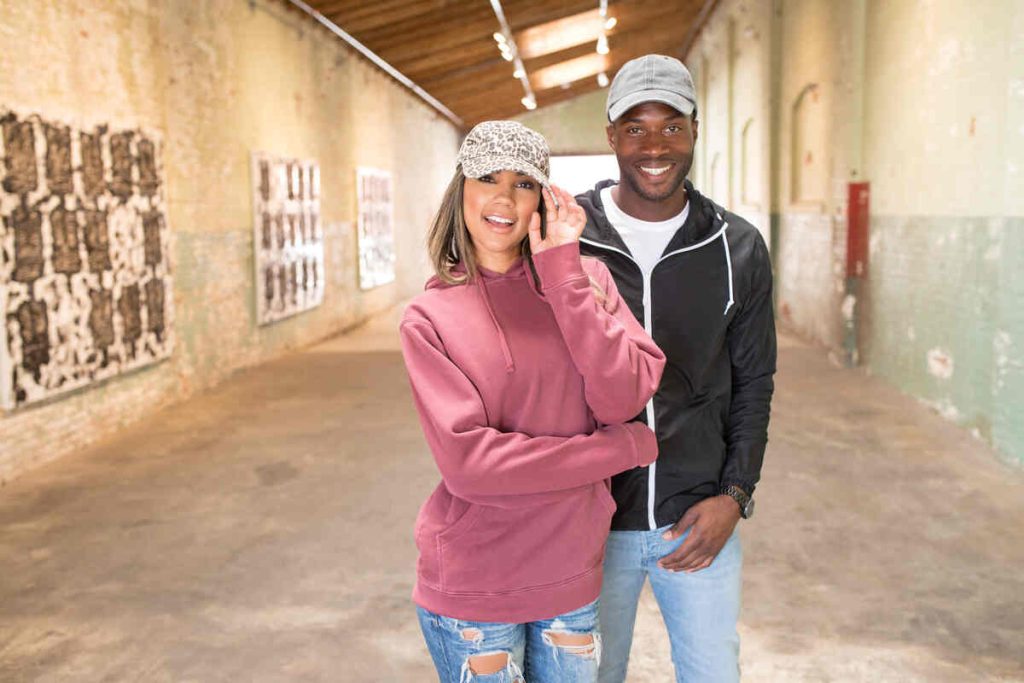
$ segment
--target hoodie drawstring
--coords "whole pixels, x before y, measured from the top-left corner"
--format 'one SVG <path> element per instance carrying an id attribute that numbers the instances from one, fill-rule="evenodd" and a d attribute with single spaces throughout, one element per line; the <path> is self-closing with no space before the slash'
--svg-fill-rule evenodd
<path id="1" fill-rule="evenodd" d="M 495 329 L 499 339 L 499 343 L 506 363 L 506 370 L 508 374 L 512 374 L 515 370 L 515 366 L 507 340 L 502 328 L 499 323 L 493 310 L 487 288 L 484 278 L 478 275 L 475 279 L 480 293 Z"/>

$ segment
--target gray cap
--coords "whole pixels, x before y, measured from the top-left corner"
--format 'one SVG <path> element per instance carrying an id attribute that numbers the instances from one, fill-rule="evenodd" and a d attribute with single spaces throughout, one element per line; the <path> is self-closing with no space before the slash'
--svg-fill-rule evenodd
<path id="1" fill-rule="evenodd" d="M 636 105 L 647 102 L 661 102 L 675 109 L 685 116 L 690 116 L 696 107 L 696 95 L 691 75 L 685 66 L 677 59 L 662 55 L 652 54 L 636 58 L 623 65 L 612 81 L 609 91 L 606 109 L 609 121 L 614 121 Z"/>
<path id="2" fill-rule="evenodd" d="M 488 174 L 504 170 L 521 172 L 535 179 L 545 187 L 549 187 L 548 177 L 550 170 L 548 144 L 541 134 L 514 121 L 487 121 L 478 124 L 471 130 L 461 145 L 457 161 L 466 177 L 479 178 Z"/>

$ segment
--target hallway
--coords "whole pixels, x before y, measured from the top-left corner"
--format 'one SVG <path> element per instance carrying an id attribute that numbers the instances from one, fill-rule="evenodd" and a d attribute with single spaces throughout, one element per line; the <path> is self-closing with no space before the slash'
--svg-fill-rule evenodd
<path id="1" fill-rule="evenodd" d="M 35 470 L 0 490 L 0 681 L 429 681 L 434 676 L 409 601 L 415 556 L 411 528 L 418 507 L 438 478 L 423 443 L 397 347 L 396 310 L 355 332 L 236 375 L 214 390 L 154 416 L 96 447 Z M 744 681 L 1023 681 L 1024 675 L 1024 473 L 999 461 L 985 446 L 927 409 L 861 372 L 833 368 L 820 351 L 784 335 L 765 473 L 758 494 L 758 515 L 742 525 L 746 566 L 741 634 Z M 667 682 L 667 641 L 649 593 L 640 607 L 630 681 L 648 683 Z"/>

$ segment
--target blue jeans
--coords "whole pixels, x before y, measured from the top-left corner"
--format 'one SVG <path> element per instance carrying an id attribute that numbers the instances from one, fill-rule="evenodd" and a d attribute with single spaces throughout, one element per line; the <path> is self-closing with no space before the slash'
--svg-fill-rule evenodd
<path id="1" fill-rule="evenodd" d="M 596 681 L 598 665 L 601 655 L 601 638 L 598 631 L 597 600 L 581 608 L 554 618 L 519 624 L 464 621 L 442 616 L 417 606 L 417 611 L 421 628 L 441 683 L 521 683 L 525 680 L 531 683 L 591 683 Z M 494 674 L 476 674 L 471 667 L 470 657 L 503 653 L 507 655 L 507 665 Z M 555 643 L 561 634 L 593 635 L 593 643 L 589 645 L 568 645 Z"/>
<path id="2" fill-rule="evenodd" d="M 739 637 L 736 629 L 740 605 L 742 554 L 738 533 L 734 532 L 710 566 L 695 573 L 671 572 L 657 567 L 657 561 L 677 548 L 687 536 L 667 542 L 660 537 L 669 527 L 651 531 L 612 531 L 607 544 L 601 600 L 602 605 L 600 623 L 604 650 L 599 679 L 601 683 L 621 683 L 625 680 L 638 601 L 645 580 L 649 579 L 669 635 L 676 682 L 700 683 L 739 682 Z"/>

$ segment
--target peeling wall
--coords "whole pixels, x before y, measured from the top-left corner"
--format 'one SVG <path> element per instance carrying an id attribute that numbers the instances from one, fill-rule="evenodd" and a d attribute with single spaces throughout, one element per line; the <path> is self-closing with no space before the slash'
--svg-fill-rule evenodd
<path id="1" fill-rule="evenodd" d="M 711 195 L 743 211 L 744 158 L 743 123 L 767 109 L 770 118 L 760 179 L 768 189 L 779 319 L 805 337 L 836 351 L 843 346 L 844 322 L 857 311 L 859 352 L 870 369 L 978 434 L 1013 460 L 1024 461 L 1024 310 L 1024 40 L 1024 6 L 1012 0 L 967 4 L 946 0 L 779 0 L 769 3 L 722 0 L 688 57 L 704 113 L 694 177 Z M 848 294 L 845 279 L 847 183 L 865 180 L 871 183 L 870 247 L 866 284 L 859 301 Z M 753 35 L 765 36 L 765 46 L 757 47 Z M 743 51 L 755 50 L 757 58 L 748 60 Z"/>
<path id="2" fill-rule="evenodd" d="M 695 79 L 701 124 L 692 177 L 699 188 L 769 233 L 773 254 L 778 317 L 787 327 L 841 355 L 848 321 L 857 320 L 855 353 L 870 369 L 991 443 L 1010 460 L 1024 462 L 1024 240 L 1024 40 L 1024 6 L 1017 0 L 965 3 L 954 0 L 721 0 L 685 59 Z M 603 134 L 586 132 L 603 110 L 603 92 L 519 117 L 551 136 L 553 148 L 579 148 L 584 137 L 603 151 Z M 857 297 L 846 288 L 847 184 L 870 181 L 870 234 L 867 276 Z"/>
<path id="3" fill-rule="evenodd" d="M 106 122 L 113 130 L 153 130 L 161 139 L 173 284 L 176 347 L 167 361 L 39 405 L 0 414 L 0 481 L 85 446 L 154 411 L 220 381 L 230 373 L 339 332 L 419 291 L 428 270 L 423 237 L 453 167 L 460 133 L 453 126 L 400 85 L 341 45 L 334 36 L 277 0 L 198 0 L 191 2 L 70 0 L 0 1 L 0 108 L 36 113 L 84 129 Z M 254 151 L 317 161 L 321 170 L 325 265 L 325 297 L 320 307 L 263 328 L 256 323 L 250 154 Z M 396 282 L 364 293 L 358 289 L 355 227 L 355 168 L 362 165 L 391 170 L 395 179 Z"/>
<path id="4" fill-rule="evenodd" d="M 780 43 L 780 55 L 777 73 L 777 153 L 774 182 L 777 200 L 772 212 L 777 226 L 776 278 L 778 311 L 782 320 L 808 338 L 834 350 L 841 346 L 843 327 L 841 308 L 845 292 L 846 184 L 863 178 L 857 143 L 862 92 L 861 49 L 863 1 L 825 2 L 818 0 L 786 0 L 777 4 L 778 16 L 774 38 Z"/>
<path id="5" fill-rule="evenodd" d="M 771 3 L 742 0 L 727 0 L 720 3 L 693 45 L 685 61 L 693 76 L 698 97 L 699 134 L 692 176 L 696 187 L 714 200 L 748 220 L 762 232 L 766 243 L 770 244 L 770 146 L 771 116 L 770 97 L 772 9 Z"/>
<path id="6" fill-rule="evenodd" d="M 1024 40 L 1024 7 L 1018 2 L 870 2 L 868 6 L 864 154 L 873 189 L 865 355 L 869 368 L 974 432 L 1012 460 L 1024 462 L 1024 276 Z M 905 26 L 916 26 L 914 41 L 906 40 Z"/>

